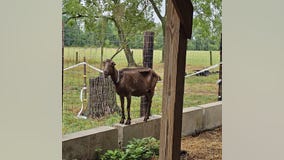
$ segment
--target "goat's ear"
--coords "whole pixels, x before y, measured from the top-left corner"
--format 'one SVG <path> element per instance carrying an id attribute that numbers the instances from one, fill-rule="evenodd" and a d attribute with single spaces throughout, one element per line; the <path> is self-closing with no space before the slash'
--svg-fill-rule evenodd
<path id="1" fill-rule="evenodd" d="M 114 62 L 111 63 L 113 67 L 114 66 L 117 64 Z"/>

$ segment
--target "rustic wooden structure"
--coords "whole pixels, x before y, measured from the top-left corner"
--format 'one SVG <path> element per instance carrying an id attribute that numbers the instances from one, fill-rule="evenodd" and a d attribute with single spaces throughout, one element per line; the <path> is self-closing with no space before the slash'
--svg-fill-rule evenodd
<path id="1" fill-rule="evenodd" d="M 220 81 L 218 85 L 219 85 L 218 88 L 218 101 L 222 101 L 222 63 L 221 63 L 219 67 L 219 79 Z M 220 49 L 220 62 L 222 62 L 222 35 L 221 33 Z"/>
<path id="2" fill-rule="evenodd" d="M 89 79 L 89 93 L 88 108 L 84 114 L 85 115 L 89 117 L 96 118 L 97 118 L 120 111 L 118 105 L 117 107 L 116 98 L 116 93 L 115 88 L 111 79 L 109 78 L 104 78 L 104 76 L 100 76 L 98 77 Z"/>
<path id="3" fill-rule="evenodd" d="M 83 84 L 85 89 L 86 87 L 87 87 L 86 79 L 87 77 L 86 72 L 87 74 L 86 67 L 86 57 L 84 57 L 83 60 L 85 62 L 83 66 L 84 67 L 83 70 L 83 80 L 84 84 Z M 84 91 L 84 102 L 88 101 L 87 100 L 87 94 L 86 89 Z"/>
<path id="4" fill-rule="evenodd" d="M 167 7 L 166 34 L 166 42 L 164 45 L 166 46 L 165 53 L 164 76 L 164 81 L 162 109 L 162 114 L 160 136 L 160 143 L 159 160 L 178 160 L 180 157 L 181 137 L 182 119 L 183 98 L 184 92 L 184 81 L 185 69 L 186 55 L 187 39 L 191 38 L 192 30 L 193 7 L 191 1 L 187 0 L 169 0 Z"/>
<path id="5" fill-rule="evenodd" d="M 148 31 L 144 33 L 144 39 L 143 56 L 143 67 L 153 68 L 153 59 L 154 41 L 154 32 L 153 32 Z M 141 97 L 140 110 L 140 117 L 146 116 L 143 114 L 145 113 L 145 109 L 148 103 L 146 100 L 145 96 L 143 96 Z M 151 114 L 150 112 L 149 114 Z"/>
<path id="6" fill-rule="evenodd" d="M 210 52 L 210 66 L 214 65 L 213 64 L 212 57 L 212 51 L 210 50 L 209 54 Z"/>
<path id="7" fill-rule="evenodd" d="M 79 51 L 76 51 L 76 55 L 75 64 L 78 64 L 79 63 L 78 52 Z"/>
<path id="8" fill-rule="evenodd" d="M 61 87 L 62 93 L 61 91 L 62 99 L 62 108 L 61 106 L 62 110 L 62 116 L 63 114 L 63 97 L 64 91 L 63 93 L 64 87 L 64 24 L 62 20 L 62 72 L 61 70 L 62 77 L 61 82 L 62 84 L 61 85 L 62 89 Z"/>

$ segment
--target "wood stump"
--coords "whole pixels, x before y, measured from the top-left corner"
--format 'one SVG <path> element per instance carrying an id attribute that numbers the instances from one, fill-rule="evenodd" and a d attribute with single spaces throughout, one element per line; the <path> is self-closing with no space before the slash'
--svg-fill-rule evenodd
<path id="1" fill-rule="evenodd" d="M 88 107 L 85 114 L 89 117 L 94 118 L 98 118 L 120 111 L 120 109 L 117 105 L 116 98 L 116 94 L 115 87 L 111 79 L 109 78 L 104 78 L 104 76 L 100 76 L 98 77 L 89 79 L 89 94 Z"/>

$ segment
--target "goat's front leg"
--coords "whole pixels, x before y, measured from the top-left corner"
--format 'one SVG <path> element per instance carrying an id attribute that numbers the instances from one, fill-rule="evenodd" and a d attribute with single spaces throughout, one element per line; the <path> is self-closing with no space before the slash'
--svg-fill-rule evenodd
<path id="1" fill-rule="evenodd" d="M 121 106 L 121 110 L 122 114 L 120 124 L 124 124 L 125 117 L 124 106 L 124 97 L 122 96 L 120 96 Z"/>
<path id="2" fill-rule="evenodd" d="M 127 96 L 127 113 L 128 115 L 127 120 L 125 124 L 128 125 L 132 124 L 131 123 L 130 110 L 131 100 L 131 96 Z"/>

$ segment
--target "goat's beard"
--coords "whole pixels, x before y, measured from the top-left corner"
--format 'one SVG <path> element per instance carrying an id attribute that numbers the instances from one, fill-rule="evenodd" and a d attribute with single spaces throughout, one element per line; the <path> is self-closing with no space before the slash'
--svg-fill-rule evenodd
<path id="1" fill-rule="evenodd" d="M 103 74 L 104 79 L 105 78 L 108 78 L 110 75 Z"/>

